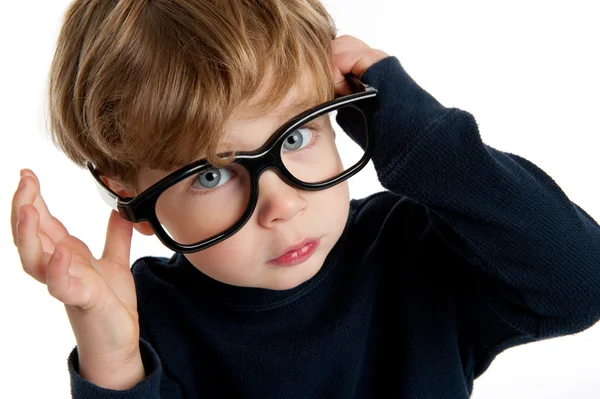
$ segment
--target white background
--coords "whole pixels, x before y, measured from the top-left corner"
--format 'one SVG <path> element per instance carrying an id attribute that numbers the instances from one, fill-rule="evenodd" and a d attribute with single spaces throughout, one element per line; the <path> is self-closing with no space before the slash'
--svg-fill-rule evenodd
<path id="1" fill-rule="evenodd" d="M 330 0 L 324 2 L 333 16 L 341 34 L 350 34 L 399 58 L 410 75 L 445 106 L 465 109 L 476 116 L 484 142 L 496 148 L 524 156 L 547 172 L 573 201 L 600 221 L 600 198 L 598 145 L 600 141 L 599 15 L 596 1 L 508 1 L 500 2 L 427 0 L 411 1 L 372 0 L 368 1 Z M 32 168 L 41 180 L 43 194 L 51 210 L 73 234 L 84 240 L 98 257 L 102 250 L 109 209 L 99 198 L 86 171 L 77 168 L 52 146 L 46 135 L 45 117 L 47 75 L 61 18 L 68 0 L 4 1 L 0 4 L 1 61 L 0 66 L 1 175 L 0 210 L 4 208 L 0 244 L 5 260 L 0 268 L 1 356 L 0 396 L 7 398 L 70 398 L 66 359 L 75 342 L 62 304 L 49 295 L 45 287 L 22 271 L 9 227 L 11 197 L 17 186 L 20 168 Z M 582 333 L 512 348 L 498 356 L 484 375 L 475 381 L 474 399 L 600 398 L 600 323 Z M 171 255 L 154 237 L 147 238 L 135 233 L 131 259 L 146 255 Z M 366 169 L 350 182 L 353 197 L 361 197 L 380 189 L 372 169 Z"/>

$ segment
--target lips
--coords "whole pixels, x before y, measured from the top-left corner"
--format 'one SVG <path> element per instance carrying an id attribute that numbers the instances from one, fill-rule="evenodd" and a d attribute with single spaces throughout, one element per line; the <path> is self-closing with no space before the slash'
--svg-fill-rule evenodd
<path id="1" fill-rule="evenodd" d="M 319 245 L 319 237 L 312 237 L 306 239 L 295 245 L 289 247 L 283 250 L 280 256 L 269 261 L 267 263 L 278 265 L 289 265 L 301 263 L 308 259 Z"/>

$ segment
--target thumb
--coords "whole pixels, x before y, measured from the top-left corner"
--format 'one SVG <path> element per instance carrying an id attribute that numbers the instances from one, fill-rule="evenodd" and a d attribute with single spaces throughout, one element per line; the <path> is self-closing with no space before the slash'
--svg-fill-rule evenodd
<path id="1" fill-rule="evenodd" d="M 360 51 L 353 51 L 349 52 L 343 52 L 335 54 L 332 59 L 333 71 L 333 79 L 336 94 L 345 95 L 351 94 L 351 88 L 345 77 L 346 74 L 353 73 L 358 77 L 353 71 L 355 64 L 364 53 Z"/>
<path id="2" fill-rule="evenodd" d="M 121 218 L 120 214 L 112 209 L 109 219 L 106 236 L 105 246 L 103 251 L 102 258 L 110 260 L 116 263 L 125 264 L 129 268 L 133 225 L 132 223 Z"/>
<path id="3" fill-rule="evenodd" d="M 363 73 L 371 66 L 389 55 L 381 50 L 371 49 L 361 49 L 358 50 L 343 52 L 333 55 L 333 79 L 336 93 L 343 95 L 351 94 L 351 89 L 345 77 L 346 74 L 352 74 L 360 79 Z"/>

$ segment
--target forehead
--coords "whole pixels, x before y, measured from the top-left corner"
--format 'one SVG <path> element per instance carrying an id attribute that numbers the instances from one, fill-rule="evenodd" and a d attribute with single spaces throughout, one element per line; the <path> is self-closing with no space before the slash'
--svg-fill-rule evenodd
<path id="1" fill-rule="evenodd" d="M 274 108 L 270 110 L 266 111 L 254 108 L 250 106 L 230 118 L 225 125 L 224 133 L 223 146 L 225 150 L 251 150 L 260 147 L 278 128 L 297 115 L 320 104 L 323 101 L 315 95 L 308 94 L 302 90 L 293 87 L 288 93 L 283 101 Z"/>
<path id="2" fill-rule="evenodd" d="M 271 116 L 277 118 L 283 119 L 282 123 L 296 115 L 326 100 L 320 98 L 322 90 L 316 90 L 317 86 L 323 78 L 316 73 L 311 73 L 309 69 L 304 68 L 302 73 L 296 77 L 293 85 L 289 88 L 284 96 L 276 105 L 272 106 L 268 103 L 272 103 L 271 98 L 276 90 L 279 83 L 277 78 L 273 75 L 273 67 L 270 66 L 264 76 L 261 84 L 256 92 L 252 94 L 250 99 L 239 106 L 232 117 L 232 121 L 239 120 L 251 121 Z"/>
<path id="3" fill-rule="evenodd" d="M 323 102 L 318 96 L 304 93 L 294 88 L 290 90 L 284 100 L 273 109 L 267 112 L 248 107 L 230 118 L 225 125 L 223 140 L 218 152 L 237 151 L 251 151 L 257 149 L 268 140 L 277 129 L 295 116 Z M 166 171 L 151 169 L 143 166 L 138 175 L 138 183 L 142 191 L 174 171 L 178 168 Z M 204 158 L 205 154 L 200 153 L 196 159 Z"/>

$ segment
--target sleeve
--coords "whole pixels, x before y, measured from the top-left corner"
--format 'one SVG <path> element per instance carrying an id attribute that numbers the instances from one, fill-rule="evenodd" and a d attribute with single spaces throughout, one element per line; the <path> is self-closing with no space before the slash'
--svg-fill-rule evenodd
<path id="1" fill-rule="evenodd" d="M 121 391 L 102 388 L 82 378 L 79 373 L 79 369 L 77 347 L 74 348 L 68 358 L 68 368 L 70 376 L 72 399 L 103 399 L 107 398 L 116 399 L 158 399 L 162 397 L 164 399 L 170 399 L 174 396 L 161 396 L 160 389 L 161 378 L 163 374 L 162 365 L 157 354 L 147 341 L 142 338 L 140 340 L 140 348 L 142 359 L 146 373 L 146 378 L 128 391 Z"/>
<path id="2" fill-rule="evenodd" d="M 412 198 L 426 207 L 432 223 L 445 243 L 462 259 L 465 268 L 478 278 L 477 296 L 470 299 L 469 326 L 478 338 L 481 353 L 493 354 L 515 344 L 575 333 L 590 327 L 600 319 L 600 226 L 579 206 L 570 201 L 553 179 L 531 162 L 520 156 L 497 150 L 483 143 L 474 117 L 464 110 L 444 107 L 409 76 L 396 57 L 390 56 L 373 65 L 362 74 L 361 80 L 377 89 L 380 107 L 373 115 L 373 126 L 375 131 L 374 166 L 382 186 L 393 193 Z M 481 359 L 480 375 L 491 360 Z"/>

